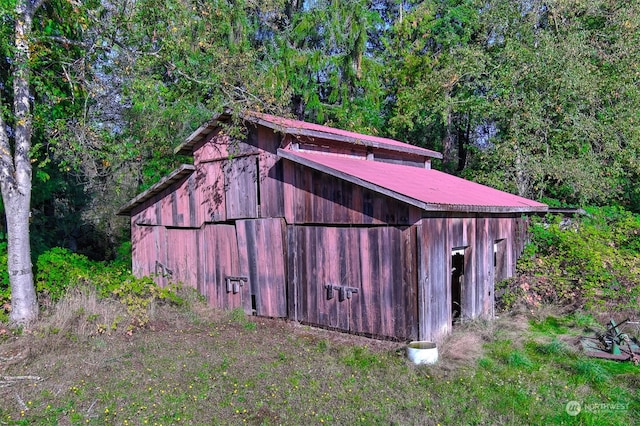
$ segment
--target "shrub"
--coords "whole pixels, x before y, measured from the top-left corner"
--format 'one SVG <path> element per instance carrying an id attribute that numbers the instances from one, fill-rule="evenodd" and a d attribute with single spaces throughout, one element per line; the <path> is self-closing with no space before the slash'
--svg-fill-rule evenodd
<path id="1" fill-rule="evenodd" d="M 46 307 L 57 302 L 72 289 L 80 287 L 94 289 L 101 299 L 109 298 L 116 300 L 125 306 L 130 317 L 130 329 L 145 326 L 150 320 L 150 311 L 155 303 L 167 303 L 179 305 L 185 302 L 178 295 L 179 285 L 175 284 L 162 288 L 157 285 L 151 277 L 138 278 L 132 275 L 128 267 L 129 262 L 126 260 L 127 246 L 123 245 L 119 251 L 121 255 L 119 259 L 109 264 L 102 262 L 92 261 L 86 257 L 63 248 L 54 248 L 45 252 L 38 257 L 35 270 L 35 285 L 41 305 Z M 6 242 L 0 240 L 0 320 L 6 321 L 10 299 L 10 289 L 7 270 L 7 259 Z"/>
<path id="2" fill-rule="evenodd" d="M 82 255 L 74 253 L 64 248 L 56 247 L 45 252 L 38 257 L 36 264 L 36 290 L 40 296 L 49 299 L 53 302 L 58 301 L 67 290 L 70 287 L 82 282 L 88 281 L 96 266 L 96 262 L 92 262 L 86 257 Z"/>
<path id="3" fill-rule="evenodd" d="M 503 308 L 509 308 L 518 303 L 523 303 L 529 307 L 547 303 L 569 305 L 576 308 L 618 310 L 636 310 L 640 299 L 640 217 L 619 207 L 587 208 L 587 215 L 568 219 L 558 215 L 532 219 L 531 240 L 518 264 L 518 276 L 500 284 L 501 302 Z"/>

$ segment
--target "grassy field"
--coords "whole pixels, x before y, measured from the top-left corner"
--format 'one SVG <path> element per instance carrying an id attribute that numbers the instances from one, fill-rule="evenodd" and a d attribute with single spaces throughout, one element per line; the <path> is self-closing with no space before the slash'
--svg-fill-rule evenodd
<path id="1" fill-rule="evenodd" d="M 147 328 L 130 333 L 124 331 L 124 314 L 100 301 L 82 299 L 63 303 L 33 329 L 18 336 L 5 331 L 0 348 L 0 424 L 76 425 L 208 425 L 212 424 L 291 425 L 331 424 L 342 425 L 576 424 L 593 425 L 627 425 L 640 423 L 640 366 L 586 358 L 577 351 L 576 342 L 581 334 L 591 334 L 596 323 L 590 315 L 547 313 L 503 316 L 491 322 L 477 321 L 457 327 L 453 335 L 440 346 L 440 362 L 431 366 L 414 366 L 406 359 L 404 343 L 379 341 L 327 331 L 284 321 L 245 317 L 240 311 L 213 311 L 195 301 L 187 308 L 156 306 Z"/>

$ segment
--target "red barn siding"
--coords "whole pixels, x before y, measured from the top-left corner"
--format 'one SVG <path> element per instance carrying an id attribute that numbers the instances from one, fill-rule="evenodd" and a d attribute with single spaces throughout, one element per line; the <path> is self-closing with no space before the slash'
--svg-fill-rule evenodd
<path id="1" fill-rule="evenodd" d="M 519 253 L 519 244 L 514 236 L 514 228 L 520 227 L 521 219 L 516 217 L 500 216 L 488 217 L 469 215 L 458 217 L 450 215 L 436 216 L 423 219 L 417 227 L 418 272 L 419 276 L 418 300 L 420 323 L 420 339 L 438 340 L 450 332 L 452 324 L 452 249 L 464 249 L 464 274 L 462 278 L 460 298 L 462 320 L 482 316 L 492 317 L 494 310 L 495 284 L 515 273 L 515 262 Z M 494 247 L 497 243 L 499 248 L 494 257 Z"/>
<path id="2" fill-rule="evenodd" d="M 200 255 L 198 263 L 194 267 L 202 270 L 198 288 L 212 306 L 229 309 L 242 308 L 247 312 L 251 314 L 251 292 L 248 285 L 238 285 L 238 291 L 227 291 L 226 277 L 235 277 L 244 276 L 240 264 L 240 259 L 235 226 L 226 224 L 208 224 L 203 227 L 199 234 Z"/>
<path id="3" fill-rule="evenodd" d="M 417 208 L 345 181 L 311 169 L 286 161 L 284 165 L 284 177 L 285 183 L 284 190 L 285 216 L 288 223 L 366 224 L 379 225 L 387 224 L 398 225 L 410 225 L 419 220 L 421 213 Z"/>
<path id="4" fill-rule="evenodd" d="M 236 157 L 226 161 L 223 168 L 225 175 L 225 185 L 226 215 L 228 220 L 233 219 L 256 218 L 259 216 L 257 210 L 258 206 L 257 191 L 258 177 L 257 164 L 258 160 L 257 156 Z"/>
<path id="5" fill-rule="evenodd" d="M 240 270 L 243 275 L 248 277 L 248 282 L 255 305 L 255 314 L 268 317 L 287 317 L 286 286 L 285 248 L 283 241 L 284 225 L 283 219 L 261 219 L 259 220 L 241 220 L 236 222 L 237 242 L 238 240 Z"/>
<path id="6" fill-rule="evenodd" d="M 411 244 L 412 232 L 407 229 L 392 227 L 354 228 L 307 226 L 290 226 L 288 236 L 290 261 L 289 265 L 291 280 L 290 292 L 294 303 L 291 310 L 299 321 L 348 331 L 385 337 L 412 338 L 417 336 L 417 314 L 415 281 L 403 267 L 415 260 Z M 358 291 L 341 301 L 339 287 L 352 288 Z M 328 285 L 332 286 L 331 290 L 326 289 Z"/>
<path id="7" fill-rule="evenodd" d="M 195 189 L 196 193 L 195 212 L 197 227 L 201 226 L 205 222 L 221 222 L 226 221 L 227 217 L 226 213 L 225 178 L 223 168 L 223 163 L 217 161 L 204 163 L 200 165 L 196 172 L 196 182 Z"/>
<path id="8" fill-rule="evenodd" d="M 421 310 L 419 329 L 421 339 L 430 340 L 437 340 L 448 333 L 451 327 L 451 317 L 450 308 L 451 304 L 450 273 L 450 251 L 447 239 L 447 224 L 445 218 L 424 219 L 418 229 L 418 242 L 419 252 L 418 256 L 419 284 L 418 291 Z"/>
<path id="9" fill-rule="evenodd" d="M 190 229 L 168 228 L 166 234 L 168 243 L 166 249 L 167 253 L 166 258 L 166 266 L 172 271 L 171 280 L 197 289 L 198 275 L 199 268 L 193 266 L 193 261 L 198 259 L 198 241 L 196 229 Z"/>
<path id="10" fill-rule="evenodd" d="M 260 152 L 257 147 L 251 144 L 252 140 L 245 141 L 233 140 L 223 132 L 217 131 L 212 135 L 195 145 L 193 150 L 194 164 L 198 165 L 202 163 L 210 161 L 221 160 L 249 155 L 256 155 Z"/>
<path id="11" fill-rule="evenodd" d="M 158 261 L 163 266 L 166 262 L 166 234 L 163 227 L 151 226 L 140 226 L 132 222 L 132 271 L 135 276 L 147 276 L 157 273 L 156 265 Z"/>

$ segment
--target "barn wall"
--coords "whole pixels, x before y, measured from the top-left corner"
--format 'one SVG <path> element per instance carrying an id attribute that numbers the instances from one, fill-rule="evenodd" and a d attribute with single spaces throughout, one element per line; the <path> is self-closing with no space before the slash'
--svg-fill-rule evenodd
<path id="1" fill-rule="evenodd" d="M 225 132 L 219 130 L 201 141 L 194 146 L 193 151 L 194 165 L 198 165 L 202 163 L 206 162 L 259 154 L 259 149 L 256 145 L 256 140 L 250 132 L 246 140 L 242 141 L 230 138 Z"/>
<path id="2" fill-rule="evenodd" d="M 224 162 L 220 161 L 210 162 L 200 164 L 196 170 L 195 175 L 195 187 L 196 193 L 195 198 L 196 220 L 196 224 L 199 228 L 204 222 L 222 222 L 227 220 L 226 205 L 225 177 L 223 169 Z"/>
<path id="3" fill-rule="evenodd" d="M 137 225 L 132 221 L 131 227 L 132 231 L 132 271 L 135 276 L 146 276 L 158 273 L 163 273 L 162 269 L 166 263 L 166 233 L 164 227 L 152 226 L 143 226 Z"/>
<path id="4" fill-rule="evenodd" d="M 169 228 L 165 230 L 167 238 L 166 257 L 166 265 L 171 271 L 170 278 L 173 283 L 181 283 L 186 286 L 197 288 L 199 273 L 199 267 L 194 267 L 193 262 L 198 260 L 198 241 L 197 234 L 198 230 L 194 229 Z"/>
<path id="5" fill-rule="evenodd" d="M 419 332 L 421 339 L 432 340 L 440 340 L 452 330 L 452 250 L 457 249 L 464 251 L 464 273 L 461 291 L 462 318 L 491 317 L 494 313 L 495 283 L 511 276 L 515 273 L 515 264 L 522 249 L 522 238 L 521 234 L 523 219 L 515 216 L 503 215 L 488 216 L 467 214 L 442 214 L 424 218 L 417 227 Z"/>
<path id="6" fill-rule="evenodd" d="M 197 227 L 198 223 L 196 190 L 198 183 L 197 173 L 193 173 L 180 181 L 169 186 L 136 208 L 132 215 L 133 222 L 142 225 L 158 225 L 178 227 Z"/>
<path id="7" fill-rule="evenodd" d="M 362 227 L 288 226 L 288 232 L 290 317 L 298 321 L 351 332 L 377 336 L 410 339 L 417 337 L 417 307 L 415 269 L 415 231 L 408 227 Z"/>
<path id="8" fill-rule="evenodd" d="M 373 191 L 298 164 L 287 161 L 284 164 L 284 193 L 285 217 L 288 223 L 309 224 L 315 223 L 334 224 L 406 225 L 412 225 L 420 219 L 421 213 L 417 208 Z"/>
<path id="9" fill-rule="evenodd" d="M 278 218 L 273 219 L 245 220 L 236 222 L 236 228 L 240 270 L 242 275 L 248 277 L 248 284 L 252 298 L 252 312 L 259 316 L 272 317 L 287 317 L 285 248 L 284 241 L 284 221 Z"/>

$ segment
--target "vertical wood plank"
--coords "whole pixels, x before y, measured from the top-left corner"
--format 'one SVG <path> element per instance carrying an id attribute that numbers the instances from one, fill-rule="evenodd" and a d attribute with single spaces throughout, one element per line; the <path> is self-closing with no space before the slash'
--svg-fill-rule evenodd
<path id="1" fill-rule="evenodd" d="M 299 252 L 304 252 L 304 246 L 297 243 L 297 230 L 295 225 L 288 225 L 286 228 L 286 241 L 287 247 L 286 251 L 287 255 L 287 291 L 288 319 L 295 321 L 300 321 L 298 310 L 299 301 L 298 300 L 299 282 L 298 277 L 299 271 L 298 260 Z"/>
<path id="2" fill-rule="evenodd" d="M 493 254 L 493 241 L 490 230 L 491 223 L 491 219 L 486 217 L 478 217 L 476 229 L 476 249 L 477 275 L 477 293 L 476 298 L 477 312 L 479 316 L 490 316 L 492 305 L 489 294 L 491 291 L 494 279 Z"/>
<path id="3" fill-rule="evenodd" d="M 228 220 L 234 219 L 257 218 L 257 180 L 258 178 L 256 164 L 257 166 L 256 156 L 249 156 L 234 158 L 227 161 L 224 167 L 225 175 L 225 187 L 226 215 Z"/>
<path id="4" fill-rule="evenodd" d="M 255 313 L 260 316 L 273 317 L 287 317 L 285 263 L 283 237 L 283 219 L 275 219 L 241 220 L 236 222 L 238 240 L 240 268 L 248 273 L 251 294 L 255 301 Z"/>
<path id="5" fill-rule="evenodd" d="M 224 161 L 216 161 L 199 164 L 195 174 L 196 195 L 195 200 L 197 214 L 196 214 L 198 226 L 206 222 L 219 222 L 226 221 L 225 185 L 223 169 Z"/>
<path id="6" fill-rule="evenodd" d="M 432 340 L 439 340 L 449 333 L 451 328 L 451 314 L 450 261 L 450 248 L 447 243 L 447 228 L 446 219 L 440 218 L 427 218 L 422 220 L 421 238 L 419 242 L 421 250 L 421 268 L 425 268 L 420 274 L 422 281 L 422 294 L 420 302 L 427 305 L 421 308 L 421 313 L 427 315 L 428 319 L 421 319 L 420 324 L 424 327 L 420 331 L 421 338 Z"/>
<path id="7" fill-rule="evenodd" d="M 284 192 L 284 178 L 283 161 L 278 159 L 277 155 L 262 151 L 258 157 L 259 191 L 260 217 L 266 218 L 269 217 L 282 217 L 285 215 Z"/>
<path id="8" fill-rule="evenodd" d="M 430 340 L 432 335 L 433 324 L 432 326 L 430 301 L 432 297 L 430 282 L 430 272 L 429 268 L 430 264 L 429 251 L 428 246 L 429 242 L 425 235 L 426 231 L 425 219 L 416 225 L 417 245 L 418 289 L 418 332 L 420 340 Z"/>
<path id="9" fill-rule="evenodd" d="M 242 276 L 242 271 L 240 270 L 237 240 L 235 226 L 226 224 L 210 224 L 204 226 L 200 231 L 200 242 L 202 275 L 200 291 L 206 297 L 210 304 L 216 307 L 225 309 L 244 308 L 248 296 L 250 304 L 250 291 L 248 286 L 243 286 L 238 293 L 228 292 L 225 279 L 229 276 Z"/>
<path id="10" fill-rule="evenodd" d="M 416 226 L 411 226 L 402 231 L 402 258 L 403 262 L 402 269 L 403 275 L 404 303 L 398 305 L 397 309 L 402 309 L 397 315 L 404 313 L 404 320 L 402 324 L 398 324 L 396 331 L 396 337 L 414 340 L 418 338 L 418 272 L 417 241 Z"/>
<path id="11" fill-rule="evenodd" d="M 461 290 L 462 318 L 477 318 L 477 306 L 475 302 L 477 290 L 477 278 L 476 257 L 475 253 L 477 244 L 476 241 L 476 233 L 475 229 L 476 223 L 476 218 L 467 218 L 464 225 L 466 238 L 465 245 L 467 248 L 465 251 L 464 278 Z"/>
<path id="12" fill-rule="evenodd" d="M 167 241 L 172 242 L 166 247 L 167 255 L 166 266 L 172 270 L 170 280 L 173 282 L 180 282 L 189 287 L 197 288 L 198 284 L 198 267 L 199 263 L 197 231 L 194 229 L 186 229 L 171 228 L 166 229 Z"/>

